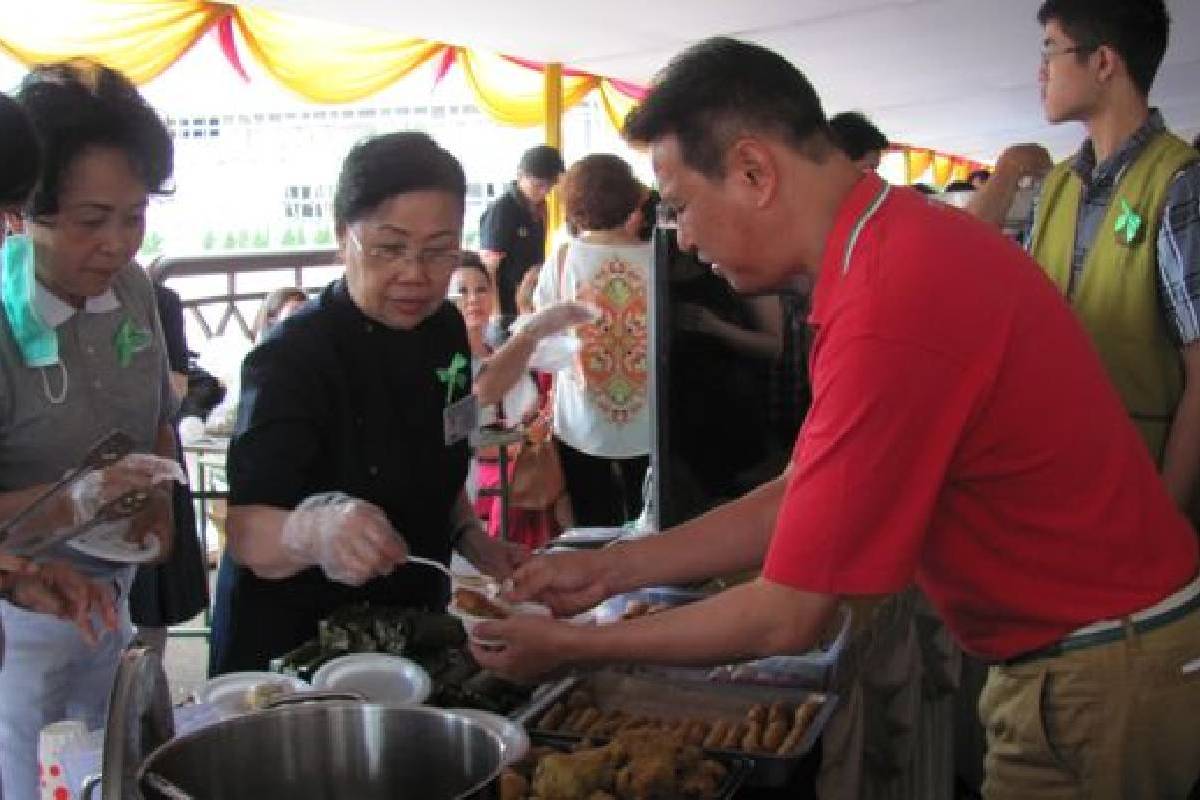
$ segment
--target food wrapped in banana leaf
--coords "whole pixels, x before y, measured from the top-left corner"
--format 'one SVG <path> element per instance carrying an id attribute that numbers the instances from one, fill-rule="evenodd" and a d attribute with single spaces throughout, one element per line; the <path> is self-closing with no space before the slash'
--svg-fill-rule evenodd
<path id="1" fill-rule="evenodd" d="M 430 674 L 434 687 L 429 703 L 442 707 L 474 707 L 505 715 L 528 700 L 530 688 L 516 685 L 481 670 L 466 650 L 466 636 L 458 619 L 447 614 L 416 609 L 362 605 L 341 608 L 319 623 L 317 638 L 272 661 L 272 670 L 310 680 L 320 666 L 333 658 L 353 653 L 376 652 L 402 656 L 418 663 Z"/>

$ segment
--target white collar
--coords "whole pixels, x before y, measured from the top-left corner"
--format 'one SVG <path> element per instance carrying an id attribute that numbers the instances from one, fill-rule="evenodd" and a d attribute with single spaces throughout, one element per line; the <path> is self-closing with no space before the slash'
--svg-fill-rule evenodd
<path id="1" fill-rule="evenodd" d="M 77 313 L 78 309 L 65 302 L 43 286 L 41 282 L 35 280 L 35 288 L 34 305 L 39 316 L 50 328 L 57 328 Z M 112 312 L 120 308 L 121 304 L 111 287 L 101 295 L 87 298 L 83 311 L 92 314 Z"/>

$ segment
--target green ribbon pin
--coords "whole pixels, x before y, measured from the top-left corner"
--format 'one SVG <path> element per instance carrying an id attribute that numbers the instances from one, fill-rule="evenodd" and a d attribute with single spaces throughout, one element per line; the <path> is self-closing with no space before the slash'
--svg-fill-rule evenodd
<path id="1" fill-rule="evenodd" d="M 438 368 L 436 371 L 439 381 L 445 383 L 447 388 L 446 400 L 448 406 L 452 401 L 455 389 L 465 389 L 467 381 L 466 369 L 469 363 L 465 356 L 461 353 L 455 353 L 448 366 L 444 368 Z"/>
<path id="2" fill-rule="evenodd" d="M 151 338 L 149 332 L 137 328 L 129 318 L 125 316 L 114 337 L 114 345 L 119 365 L 124 368 L 129 366 L 135 353 L 140 351 L 149 345 Z"/>
<path id="3" fill-rule="evenodd" d="M 1127 245 L 1134 244 L 1143 225 L 1143 219 L 1129 204 L 1126 200 L 1120 199 L 1121 209 L 1114 226 L 1114 234 Z"/>

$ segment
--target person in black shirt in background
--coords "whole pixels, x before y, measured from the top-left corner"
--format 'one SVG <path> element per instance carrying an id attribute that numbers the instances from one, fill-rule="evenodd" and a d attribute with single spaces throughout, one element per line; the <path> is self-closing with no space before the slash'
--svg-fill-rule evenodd
<path id="1" fill-rule="evenodd" d="M 559 150 L 547 145 L 539 145 L 526 151 L 520 161 L 516 180 L 510 184 L 505 193 L 490 204 L 480 219 L 480 257 L 490 272 L 497 289 L 500 312 L 509 321 L 518 313 L 515 300 L 516 290 L 527 270 L 544 263 L 546 232 L 546 198 L 566 169 Z"/>
<path id="2" fill-rule="evenodd" d="M 165 653 L 169 626 L 192 619 L 208 606 L 208 590 L 204 556 L 200 551 L 191 486 L 174 483 L 172 502 L 175 546 L 165 563 L 139 566 L 130 595 L 130 612 L 139 640 L 163 657 Z M 178 293 L 155 280 L 153 286 L 167 351 L 171 385 L 178 401 L 187 394 L 189 362 L 182 303 Z M 175 421 L 176 450 L 182 454 L 182 445 L 179 438 L 177 413 Z"/>

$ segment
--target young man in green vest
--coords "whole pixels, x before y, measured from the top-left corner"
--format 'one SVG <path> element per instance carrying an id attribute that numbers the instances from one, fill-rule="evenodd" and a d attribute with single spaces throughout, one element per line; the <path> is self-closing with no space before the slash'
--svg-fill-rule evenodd
<path id="1" fill-rule="evenodd" d="M 1037 145 L 1016 145 L 1000 156 L 994 177 L 971 205 L 980 217 L 1000 222 L 1020 181 L 1028 176 L 1045 178 L 1027 246 L 1073 307 L 1095 343 L 1105 365 L 1177 504 L 1192 509 L 1200 461 L 1200 154 L 1165 129 L 1161 114 L 1146 99 L 1167 46 L 1169 21 L 1163 0 L 1047 0 L 1037 14 L 1045 33 L 1039 78 L 1044 108 L 1050 122 L 1080 121 L 1089 135 L 1076 155 L 1052 168 L 1048 154 Z"/>

